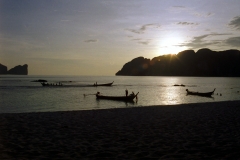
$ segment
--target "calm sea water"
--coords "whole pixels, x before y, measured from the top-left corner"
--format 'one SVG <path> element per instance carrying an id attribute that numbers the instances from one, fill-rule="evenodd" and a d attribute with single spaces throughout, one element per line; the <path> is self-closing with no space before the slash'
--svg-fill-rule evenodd
<path id="1" fill-rule="evenodd" d="M 102 76 L 15 76 L 5 75 L 0 77 L 0 113 L 11 113 L 34 112 L 64 111 L 79 110 L 105 109 L 108 108 L 121 108 L 157 105 L 165 105 L 180 104 L 193 103 L 210 102 L 225 101 L 240 100 L 240 78 L 222 78 L 190 77 L 148 77 Z M 94 94 L 98 91 L 105 95 L 113 95 L 117 96 L 121 95 L 125 95 L 125 88 L 131 93 L 133 90 L 135 93 L 139 92 L 137 103 L 128 103 L 119 101 L 103 100 L 97 100 L 95 96 L 93 95 L 84 96 L 84 94 Z M 186 95 L 186 88 L 193 91 L 206 92 L 211 91 L 216 88 L 215 94 L 210 98 Z M 42 87 L 40 83 L 36 82 L 30 82 L 38 79 L 45 79 L 53 83 L 61 81 L 64 86 L 62 87 Z M 115 81 L 112 87 L 88 87 L 97 81 L 99 85 L 101 83 L 109 83 Z M 175 84 L 182 84 L 186 85 L 185 87 L 173 86 Z"/>

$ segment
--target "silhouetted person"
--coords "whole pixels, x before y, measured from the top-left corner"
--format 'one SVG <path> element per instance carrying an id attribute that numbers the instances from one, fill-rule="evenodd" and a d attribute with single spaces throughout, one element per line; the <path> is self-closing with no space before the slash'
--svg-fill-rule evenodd
<path id="1" fill-rule="evenodd" d="M 135 93 L 133 92 L 128 96 L 135 96 Z"/>
<path id="2" fill-rule="evenodd" d="M 128 90 L 127 89 L 125 90 L 126 96 L 127 98 L 128 95 Z"/>

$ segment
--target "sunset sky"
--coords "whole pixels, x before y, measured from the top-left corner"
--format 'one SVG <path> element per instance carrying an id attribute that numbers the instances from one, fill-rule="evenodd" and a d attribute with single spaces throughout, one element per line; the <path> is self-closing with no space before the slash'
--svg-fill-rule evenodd
<path id="1" fill-rule="evenodd" d="M 0 63 L 8 67 L 9 69 L 17 65 L 21 65 L 28 64 L 28 69 L 29 75 L 114 75 L 125 63 L 130 61 L 134 58 L 141 56 L 151 59 L 164 54 L 176 54 L 181 51 L 189 49 L 197 50 L 201 48 L 207 48 L 218 51 L 232 49 L 240 49 L 240 0 L 49 0 L 0 0 Z"/>

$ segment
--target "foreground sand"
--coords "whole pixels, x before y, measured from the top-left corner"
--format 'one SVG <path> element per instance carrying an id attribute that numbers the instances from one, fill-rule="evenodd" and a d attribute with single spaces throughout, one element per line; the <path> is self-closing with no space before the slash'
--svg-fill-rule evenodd
<path id="1" fill-rule="evenodd" d="M 142 158 L 171 159 L 240 159 L 240 101 L 228 102 L 196 104 L 169 106 L 144 107 L 138 108 L 116 109 L 82 111 L 35 113 L 7 114 L 0 114 L 0 159 L 100 159 L 104 158 L 113 159 L 138 159 Z"/>

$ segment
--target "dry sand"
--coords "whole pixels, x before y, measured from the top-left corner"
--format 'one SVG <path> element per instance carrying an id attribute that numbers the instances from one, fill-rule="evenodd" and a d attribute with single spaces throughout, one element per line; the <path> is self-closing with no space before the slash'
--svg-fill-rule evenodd
<path id="1" fill-rule="evenodd" d="M 133 108 L 80 111 L 37 113 L 0 114 L 0 159 L 103 159 L 142 159 L 140 158 L 158 159 L 240 159 L 240 101 L 222 102 L 168 106 L 160 106 Z"/>

